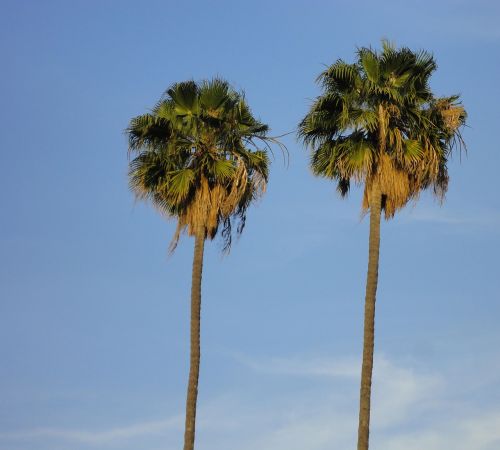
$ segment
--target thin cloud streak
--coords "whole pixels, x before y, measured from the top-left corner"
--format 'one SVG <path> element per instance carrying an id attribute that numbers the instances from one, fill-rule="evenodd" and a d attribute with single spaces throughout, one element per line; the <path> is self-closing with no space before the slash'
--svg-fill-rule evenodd
<path id="1" fill-rule="evenodd" d="M 354 358 L 341 361 L 333 361 L 327 358 L 304 359 L 299 357 L 291 358 L 252 359 L 241 355 L 233 355 L 233 358 L 239 363 L 257 372 L 265 374 L 278 374 L 294 376 L 303 376 L 307 377 L 314 376 L 357 378 L 359 374 L 359 370 L 358 361 Z"/>
<path id="2" fill-rule="evenodd" d="M 321 357 L 257 358 L 241 355 L 233 356 L 234 361 L 253 372 L 252 378 L 265 399 L 265 406 L 255 398 L 252 389 L 228 391 L 202 405 L 199 412 L 199 436 L 205 450 L 228 450 L 234 448 L 236 442 L 241 450 L 275 450 L 283 447 L 289 450 L 339 450 L 355 446 L 357 419 L 357 403 L 359 376 L 359 360 L 353 357 L 341 358 Z M 455 396 L 463 387 L 458 379 L 451 379 L 443 373 L 429 372 L 420 368 L 400 363 L 382 354 L 375 359 L 372 423 L 372 450 L 422 450 L 441 450 L 448 447 L 457 450 L 496 450 L 500 441 L 500 409 L 495 406 L 486 412 L 469 400 L 461 402 Z M 169 431 L 180 436 L 182 428 L 182 414 L 167 419 L 144 422 L 97 432 L 51 428 L 41 428 L 20 432 L 0 434 L 0 443 L 19 441 L 39 442 L 42 437 L 49 443 L 67 441 L 75 449 L 96 449 L 103 445 L 115 449 L 132 445 L 147 449 L 159 447 L 159 442 L 167 440 Z M 286 377 L 302 378 L 300 385 L 291 392 L 276 391 L 272 386 L 277 380 Z M 169 449 L 175 448 L 171 442 L 165 446 Z M 484 389 L 492 389 L 489 383 Z"/>
<path id="3" fill-rule="evenodd" d="M 21 431 L 13 432 L 4 432 L 0 433 L 0 440 L 28 440 L 44 438 L 47 439 L 58 439 L 93 445 L 107 444 L 127 439 L 136 438 L 146 435 L 164 433 L 170 429 L 182 429 L 182 416 L 179 415 L 165 420 L 158 420 L 133 424 L 129 426 L 118 427 L 103 431 L 93 431 L 64 429 L 44 427 Z"/>
<path id="4" fill-rule="evenodd" d="M 459 227 L 480 227 L 484 228 L 488 227 L 495 228 L 500 224 L 500 215 L 495 211 L 486 211 L 469 213 L 465 215 L 458 213 L 453 213 L 443 209 L 421 208 L 415 208 L 400 215 L 402 221 L 408 223 L 415 222 L 424 222 L 449 225 Z"/>
<path id="5" fill-rule="evenodd" d="M 438 423 L 430 429 L 425 430 L 421 430 L 389 437 L 383 440 L 380 444 L 376 446 L 376 449 L 394 450 L 406 449 L 404 450 L 441 450 L 445 448 L 452 448 L 455 450 L 497 450 L 500 445 L 500 411 L 492 411 L 477 416 L 459 420 L 453 418 L 449 421 L 444 423 Z"/>

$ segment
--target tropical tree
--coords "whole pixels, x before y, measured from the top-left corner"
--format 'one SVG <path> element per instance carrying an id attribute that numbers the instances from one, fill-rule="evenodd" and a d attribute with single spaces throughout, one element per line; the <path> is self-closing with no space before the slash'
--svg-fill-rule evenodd
<path id="1" fill-rule="evenodd" d="M 149 201 L 162 213 L 177 220 L 177 226 L 170 247 L 173 252 L 183 231 L 194 238 L 194 253 L 192 271 L 190 345 L 190 367 L 187 393 L 184 450 L 194 449 L 196 409 L 200 360 L 200 320 L 202 268 L 205 240 L 221 235 L 225 251 L 229 250 L 234 232 L 241 233 L 245 224 L 247 207 L 264 193 L 268 179 L 269 165 L 268 151 L 270 143 L 280 143 L 267 135 L 269 128 L 254 117 L 242 93 L 238 93 L 224 80 L 214 79 L 198 83 L 190 81 L 173 84 L 166 92 L 150 113 L 133 118 L 127 130 L 129 141 L 129 152 L 133 157 L 129 164 L 129 182 L 132 190 L 138 198 Z M 262 148 L 257 147 L 260 141 Z"/>
<path id="2" fill-rule="evenodd" d="M 299 136 L 312 151 L 311 162 L 312 171 L 316 175 L 336 180 L 341 197 L 347 196 L 352 182 L 365 186 L 362 209 L 370 212 L 369 248 L 364 317 L 364 330 L 358 437 L 357 450 L 367 450 L 369 441 L 370 406 L 373 362 L 375 305 L 378 276 L 381 212 L 389 219 L 412 199 L 416 200 L 423 189 L 431 188 L 436 196 L 443 200 L 448 184 L 447 162 L 454 148 L 463 144 L 459 129 L 465 122 L 466 114 L 457 96 L 435 97 L 429 86 L 430 77 L 437 67 L 433 56 L 424 51 L 414 52 L 407 48 L 398 49 L 384 40 L 381 52 L 367 47 L 358 49 L 356 61 L 351 64 L 339 59 L 318 76 L 322 91 L 299 126 Z"/>

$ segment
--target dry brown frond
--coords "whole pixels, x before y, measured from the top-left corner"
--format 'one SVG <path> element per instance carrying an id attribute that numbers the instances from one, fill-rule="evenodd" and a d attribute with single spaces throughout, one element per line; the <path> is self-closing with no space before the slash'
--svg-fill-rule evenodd
<path id="1" fill-rule="evenodd" d="M 387 153 L 383 153 L 379 161 L 377 173 L 372 176 L 366 182 L 363 198 L 362 208 L 366 211 L 370 206 L 369 194 L 371 190 L 372 186 L 375 181 L 379 183 L 383 198 L 383 208 L 385 213 L 385 217 L 389 218 L 393 217 L 396 211 L 404 207 L 411 198 L 418 194 L 417 192 L 412 189 L 412 184 L 407 172 L 397 167 L 393 159 Z"/>
<path id="2" fill-rule="evenodd" d="M 399 161 L 403 161 L 403 138 L 401 132 L 398 128 L 394 128 L 389 134 L 389 147 L 394 150 L 395 154 Z"/>
<path id="3" fill-rule="evenodd" d="M 465 110 L 463 106 L 459 105 L 455 105 L 451 104 L 449 100 L 445 99 L 441 99 L 435 104 L 440 113 L 443 118 L 445 124 L 449 131 L 452 132 L 456 131 L 462 124 L 462 119 L 465 114 Z"/>
<path id="4" fill-rule="evenodd" d="M 242 160 L 238 160 L 236 172 L 230 183 L 219 183 L 211 184 L 206 177 L 202 177 L 200 184 L 194 195 L 193 199 L 183 214 L 179 216 L 176 231 L 170 245 L 171 252 L 175 249 L 181 233 L 186 230 L 189 235 L 193 236 L 201 225 L 205 230 L 206 237 L 213 239 L 217 232 L 220 223 L 232 215 L 236 211 L 244 196 L 248 194 L 248 182 L 253 184 L 254 192 L 260 195 L 265 191 L 266 185 L 265 179 L 261 176 L 254 173 L 250 179 L 246 166 Z"/>
<path id="5" fill-rule="evenodd" d="M 461 117 L 463 117 L 465 111 L 463 107 L 459 106 L 455 106 L 445 110 L 441 112 L 446 125 L 450 131 L 454 131 L 458 129 L 461 124 Z"/>
<path id="6" fill-rule="evenodd" d="M 234 179 L 232 183 L 231 189 L 221 204 L 221 212 L 225 217 L 229 216 L 231 212 L 235 210 L 237 206 L 240 202 L 247 189 L 248 177 L 248 173 L 245 165 L 241 159 L 237 159 L 237 167 Z"/>
<path id="7" fill-rule="evenodd" d="M 401 117 L 401 112 L 399 107 L 395 105 L 387 105 L 386 107 L 387 111 L 392 117 L 399 118 Z"/>
<path id="8" fill-rule="evenodd" d="M 265 193 L 267 188 L 267 184 L 266 180 L 264 176 L 258 172 L 254 172 L 252 177 L 252 181 L 254 189 L 254 198 L 259 198 Z"/>

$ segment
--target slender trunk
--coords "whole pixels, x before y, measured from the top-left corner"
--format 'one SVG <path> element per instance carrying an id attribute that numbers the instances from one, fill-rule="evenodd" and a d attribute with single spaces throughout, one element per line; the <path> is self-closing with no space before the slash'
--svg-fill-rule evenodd
<path id="1" fill-rule="evenodd" d="M 361 378 L 359 421 L 357 450 L 368 450 L 369 442 L 370 406 L 373 363 L 375 323 L 375 312 L 376 294 L 378 279 L 379 252 L 380 240 L 381 205 L 382 195 L 378 182 L 374 182 L 370 194 L 370 223 L 369 246 L 369 257 L 365 300 L 363 354 Z"/>
<path id="2" fill-rule="evenodd" d="M 195 431 L 196 409 L 198 391 L 198 387 L 200 360 L 200 323 L 201 301 L 201 286 L 203 259 L 205 236 L 204 229 L 200 228 L 195 237 L 195 241 L 192 274 L 191 305 L 190 344 L 190 368 L 187 395 L 184 445 L 184 450 L 194 450 Z"/>

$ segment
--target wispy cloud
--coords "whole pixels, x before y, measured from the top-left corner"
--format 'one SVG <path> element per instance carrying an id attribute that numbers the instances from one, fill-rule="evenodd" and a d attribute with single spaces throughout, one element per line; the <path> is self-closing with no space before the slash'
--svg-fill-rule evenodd
<path id="1" fill-rule="evenodd" d="M 374 403 L 378 412 L 375 416 L 374 425 L 378 427 L 391 426 L 407 418 L 411 411 L 415 412 L 415 404 L 419 404 L 420 409 L 429 404 L 435 393 L 443 386 L 443 379 L 439 376 L 410 368 L 398 366 L 382 355 L 375 358 L 374 367 Z M 356 391 L 360 376 L 360 361 L 356 358 L 335 359 L 327 358 L 275 358 L 255 360 L 237 355 L 238 361 L 255 371 L 266 374 L 278 374 L 288 376 L 319 377 L 328 379 L 332 385 L 339 379 L 347 380 L 352 390 Z"/>
<path id="2" fill-rule="evenodd" d="M 280 358 L 256 359 L 241 355 L 233 355 L 234 359 L 238 362 L 257 372 L 271 374 L 278 374 L 294 376 L 315 376 L 338 377 L 344 377 L 353 378 L 358 376 L 359 370 L 357 360 L 353 359 L 346 359 L 339 361 L 326 358 L 320 358 L 306 359 L 298 357 L 286 358 Z"/>
<path id="3" fill-rule="evenodd" d="M 481 413 L 476 416 L 458 420 L 453 417 L 454 412 L 449 410 L 448 414 L 451 418 L 439 421 L 429 428 L 425 429 L 387 437 L 376 448 L 391 450 L 420 450 L 424 449 L 429 450 L 441 450 L 445 448 L 452 448 L 455 450 L 497 450 L 500 446 L 500 411 L 491 411 L 487 413 Z"/>
<path id="4" fill-rule="evenodd" d="M 451 211 L 447 208 L 416 207 L 405 210 L 400 216 L 402 221 L 407 223 L 416 222 L 424 222 L 447 225 L 457 228 L 491 228 L 496 229 L 500 224 L 500 212 L 494 211 L 475 211 L 461 212 Z"/>
<path id="5" fill-rule="evenodd" d="M 446 375 L 399 364 L 384 356 L 375 359 L 372 425 L 373 434 L 372 448 L 376 450 L 399 450 L 403 448 L 409 450 L 441 450 L 446 447 L 458 450 L 493 450 L 498 448 L 500 436 L 500 408 L 478 414 L 471 403 L 450 405 L 448 398 L 458 387 L 449 384 Z M 275 429 L 263 434 L 258 440 L 245 447 L 249 449 L 256 445 L 262 449 L 286 448 L 290 450 L 307 448 L 315 450 L 338 449 L 355 446 L 357 418 L 357 391 L 359 379 L 359 361 L 353 358 L 337 361 L 330 358 L 275 358 L 255 360 L 238 357 L 238 361 L 259 373 L 298 376 L 329 381 L 327 385 L 321 383 L 321 388 L 313 395 L 317 405 L 308 412 L 298 406 L 292 419 L 284 422 Z M 333 393 L 340 388 L 348 389 L 350 406 L 346 408 Z M 338 383 L 339 378 L 350 381 L 350 388 Z M 304 400 L 298 395 L 298 403 Z"/>
<path id="6" fill-rule="evenodd" d="M 159 420 L 147 421 L 119 427 L 112 428 L 105 430 L 96 430 L 92 431 L 71 429 L 53 428 L 37 428 L 12 432 L 4 432 L 0 433 L 0 440 L 29 440 L 45 438 L 71 441 L 79 443 L 95 445 L 108 444 L 115 442 L 148 435 L 162 433 L 172 429 L 181 429 L 182 425 L 182 416 L 179 415 L 165 420 Z"/>
<path id="7" fill-rule="evenodd" d="M 228 450 L 237 447 L 243 450 L 277 450 L 341 450 L 355 447 L 359 374 L 359 358 L 305 357 L 292 357 L 258 358 L 239 355 L 235 359 L 252 373 L 252 387 L 227 392 L 200 405 L 198 435 L 202 450 Z M 457 450 L 497 450 L 500 440 L 500 408 L 494 405 L 487 411 L 483 404 L 475 404 L 473 399 L 461 400 L 453 394 L 462 390 L 456 377 L 453 382 L 443 373 L 431 372 L 414 364 L 403 364 L 382 354 L 375 359 L 372 423 L 372 450 L 441 450 L 448 447 Z M 55 448 L 58 442 L 74 449 L 106 449 L 140 448 L 147 450 L 158 448 L 174 449 L 172 437 L 179 443 L 182 436 L 182 413 L 166 420 L 146 421 L 126 426 L 94 431 L 73 429 L 45 428 L 0 434 L 0 443 L 23 441 L 30 448 L 38 448 L 42 438 Z M 298 381 L 289 389 L 276 389 L 276 380 L 291 379 Z M 256 391 L 260 392 L 259 399 L 255 395 Z M 483 387 L 491 390 L 491 384 Z"/>

